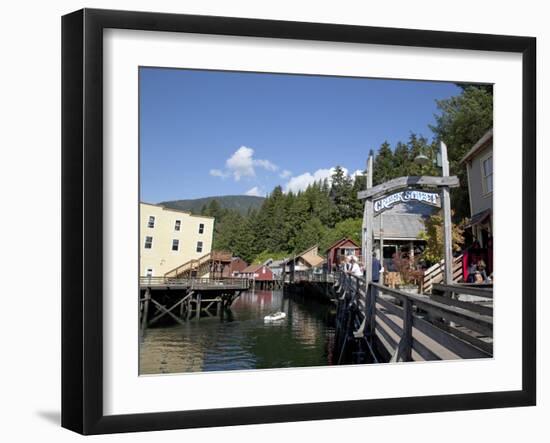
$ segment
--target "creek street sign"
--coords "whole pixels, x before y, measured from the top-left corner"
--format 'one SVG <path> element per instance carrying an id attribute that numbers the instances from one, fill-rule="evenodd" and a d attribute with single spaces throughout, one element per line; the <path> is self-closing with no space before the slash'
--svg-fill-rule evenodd
<path id="1" fill-rule="evenodd" d="M 428 192 L 420 190 L 405 190 L 403 191 L 397 192 L 374 201 L 374 213 L 380 213 L 391 208 L 398 203 L 406 203 L 410 201 L 416 201 L 433 206 L 441 207 L 441 198 L 439 193 L 435 192 Z"/>

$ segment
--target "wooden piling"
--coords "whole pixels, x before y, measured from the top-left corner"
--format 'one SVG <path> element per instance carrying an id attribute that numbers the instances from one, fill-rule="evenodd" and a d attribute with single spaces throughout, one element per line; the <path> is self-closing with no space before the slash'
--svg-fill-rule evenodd
<path id="1" fill-rule="evenodd" d="M 188 298 L 187 305 L 186 320 L 189 320 L 191 317 L 191 310 L 192 310 L 191 306 L 191 302 L 192 296 L 191 296 Z"/>
<path id="2" fill-rule="evenodd" d="M 201 302 L 202 296 L 199 292 L 197 295 L 196 310 L 196 319 L 198 320 L 200 319 L 201 309 Z"/>
<path id="3" fill-rule="evenodd" d="M 145 294 L 144 300 L 143 302 L 142 319 L 141 330 L 141 334 L 144 335 L 146 329 L 148 324 L 148 319 L 149 301 L 151 296 L 150 294 L 150 290 L 151 289 L 147 288 Z"/>

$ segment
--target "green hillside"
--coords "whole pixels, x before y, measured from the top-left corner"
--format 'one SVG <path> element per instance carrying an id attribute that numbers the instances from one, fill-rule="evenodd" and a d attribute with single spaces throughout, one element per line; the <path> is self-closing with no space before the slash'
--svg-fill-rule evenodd
<path id="1" fill-rule="evenodd" d="M 236 210 L 243 215 L 247 214 L 249 208 L 259 209 L 266 198 L 262 197 L 241 195 L 229 195 L 225 196 L 217 196 L 194 199 L 167 201 L 158 203 L 168 208 L 192 212 L 195 214 L 200 214 L 204 205 L 208 205 L 213 200 L 217 200 L 221 208 L 226 209 L 232 209 Z"/>

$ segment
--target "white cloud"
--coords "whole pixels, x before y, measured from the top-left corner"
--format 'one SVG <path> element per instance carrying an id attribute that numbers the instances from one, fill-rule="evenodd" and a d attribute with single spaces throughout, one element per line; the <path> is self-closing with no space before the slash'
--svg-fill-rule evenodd
<path id="1" fill-rule="evenodd" d="M 282 178 L 288 178 L 292 175 L 291 171 L 284 169 L 286 170 L 284 170 L 278 175 Z"/>
<path id="2" fill-rule="evenodd" d="M 255 172 L 253 164 L 253 158 L 254 150 L 245 146 L 241 146 L 230 158 L 226 160 L 226 165 L 227 169 L 231 172 L 237 182 L 243 177 L 255 177 Z"/>
<path id="3" fill-rule="evenodd" d="M 241 146 L 225 161 L 225 170 L 215 169 L 210 169 L 210 175 L 224 178 L 232 175 L 235 181 L 239 181 L 244 177 L 256 177 L 255 167 L 259 167 L 269 171 L 276 171 L 279 169 L 277 165 L 266 159 L 254 159 L 254 149 L 245 146 Z"/>
<path id="4" fill-rule="evenodd" d="M 252 196 L 263 196 L 263 194 L 260 189 L 256 186 L 252 188 L 245 192 L 245 195 Z"/>
<path id="5" fill-rule="evenodd" d="M 209 172 L 212 176 L 224 178 L 228 177 L 228 173 L 218 169 L 211 169 Z"/>
<path id="6" fill-rule="evenodd" d="M 260 166 L 261 167 L 269 171 L 277 171 L 279 167 L 268 160 L 256 159 L 258 160 L 254 160 L 254 165 Z"/>
<path id="7" fill-rule="evenodd" d="M 319 169 L 313 173 L 307 172 L 291 178 L 284 186 L 284 191 L 287 192 L 291 191 L 295 193 L 305 190 L 310 185 L 316 182 L 323 181 L 321 180 L 328 179 L 329 186 L 332 182 L 332 176 L 337 168 L 332 167 L 327 169 Z M 357 170 L 350 175 L 347 168 L 341 167 L 345 175 L 349 176 L 354 180 L 356 176 L 364 174 L 362 170 Z"/>

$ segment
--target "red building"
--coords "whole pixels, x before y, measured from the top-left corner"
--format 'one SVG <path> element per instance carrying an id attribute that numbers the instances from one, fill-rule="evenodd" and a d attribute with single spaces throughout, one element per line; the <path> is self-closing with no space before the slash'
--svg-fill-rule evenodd
<path id="1" fill-rule="evenodd" d="M 271 270 L 265 265 L 261 264 L 257 264 L 255 265 L 251 265 L 247 267 L 240 272 L 236 275 L 240 278 L 245 278 L 253 280 L 260 281 L 273 280 L 273 274 Z"/>
<path id="2" fill-rule="evenodd" d="M 225 265 L 223 269 L 222 278 L 229 278 L 237 276 L 241 272 L 248 266 L 248 263 L 239 257 L 232 257 L 231 262 Z"/>
<path id="3" fill-rule="evenodd" d="M 333 244 L 328 248 L 326 252 L 327 256 L 327 265 L 328 273 L 338 269 L 340 264 L 343 263 L 345 256 L 356 255 L 360 260 L 361 256 L 361 247 L 356 243 L 352 240 L 348 238 L 343 238 Z"/>

